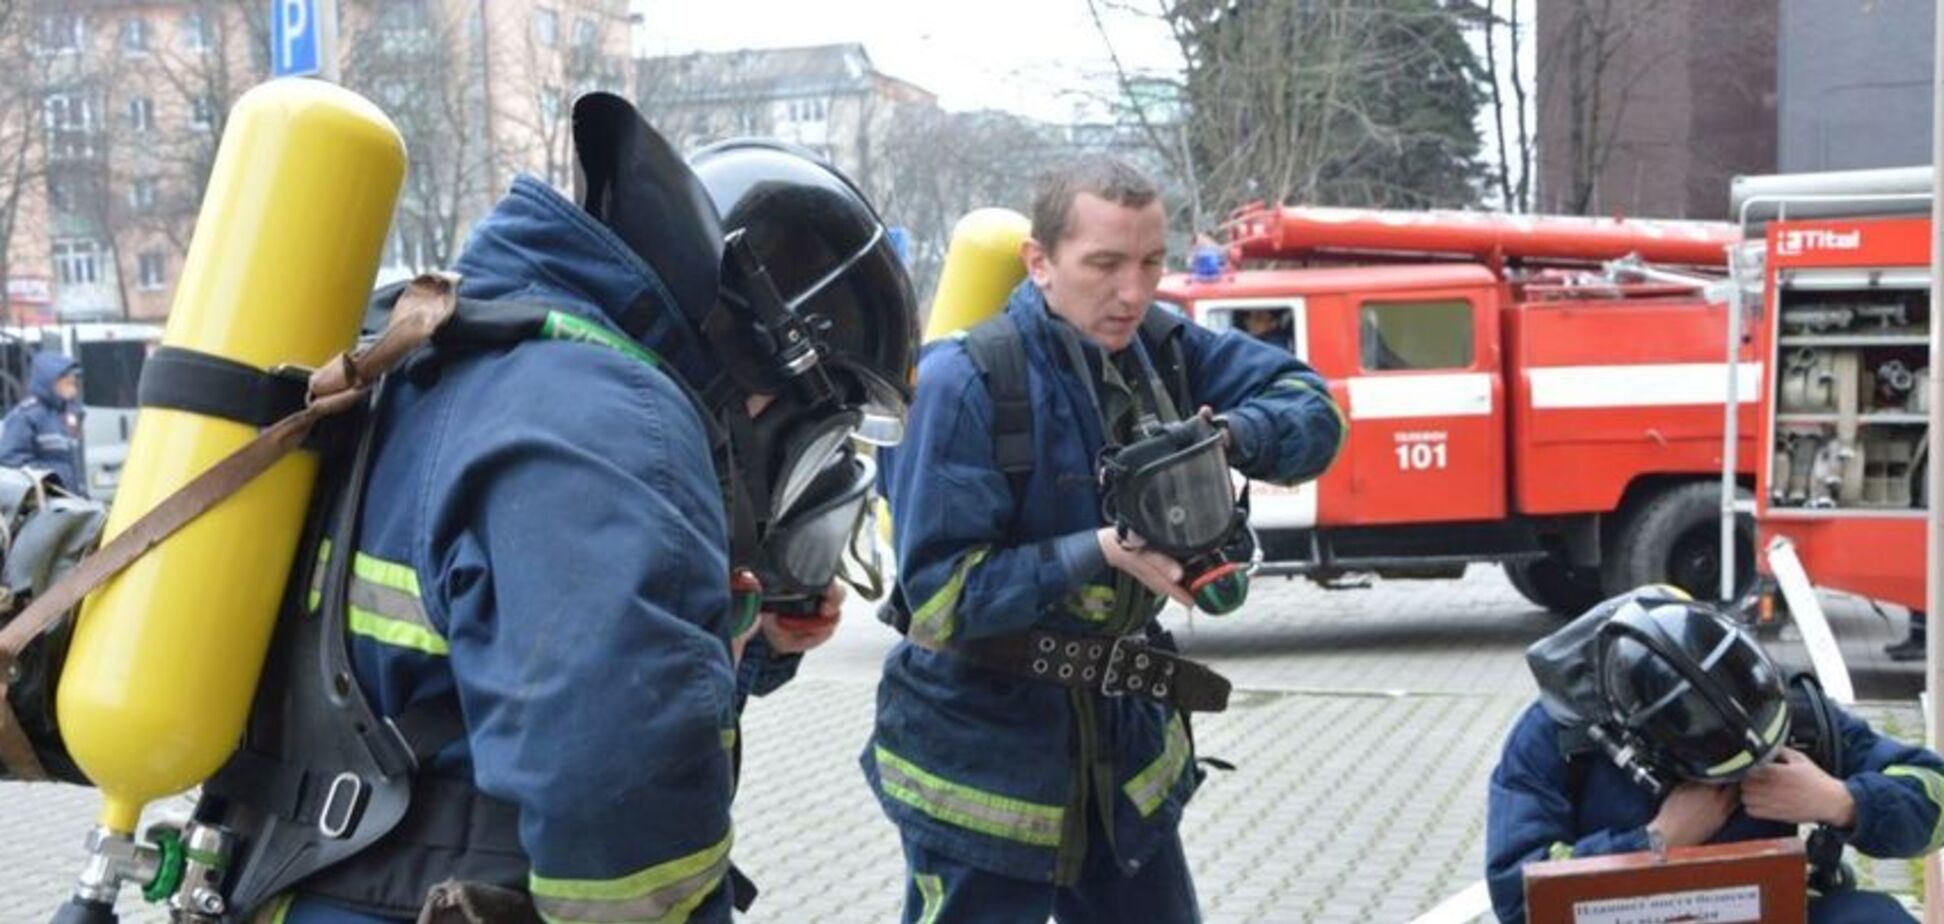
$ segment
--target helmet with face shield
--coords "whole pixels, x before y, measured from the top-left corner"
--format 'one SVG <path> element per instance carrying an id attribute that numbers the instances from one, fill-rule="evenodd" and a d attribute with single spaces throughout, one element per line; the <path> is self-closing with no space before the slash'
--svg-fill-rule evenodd
<path id="1" fill-rule="evenodd" d="M 740 393 L 774 397 L 746 426 L 731 426 L 747 497 L 762 530 L 782 521 L 854 438 L 886 446 L 900 439 L 918 341 L 917 311 L 910 283 L 881 220 L 861 192 L 837 170 L 802 148 L 767 140 L 733 140 L 703 148 L 689 162 L 717 209 L 724 233 L 722 296 L 729 310 L 712 312 L 703 329 Z"/>

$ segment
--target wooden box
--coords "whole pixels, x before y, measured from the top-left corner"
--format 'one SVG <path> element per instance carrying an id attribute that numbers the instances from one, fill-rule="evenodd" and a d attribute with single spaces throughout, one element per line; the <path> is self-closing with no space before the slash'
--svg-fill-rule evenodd
<path id="1" fill-rule="evenodd" d="M 1802 842 L 1797 837 L 1671 849 L 1664 861 L 1646 852 L 1532 863 L 1524 868 L 1525 894 L 1530 924 L 1738 924 L 1745 921 L 1766 924 L 1803 924 L 1807 912 L 1806 860 Z"/>

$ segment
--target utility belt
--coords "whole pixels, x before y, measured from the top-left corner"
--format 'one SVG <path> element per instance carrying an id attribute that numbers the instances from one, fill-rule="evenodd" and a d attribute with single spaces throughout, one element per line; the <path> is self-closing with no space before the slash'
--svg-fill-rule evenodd
<path id="1" fill-rule="evenodd" d="M 1165 704 L 1185 712 L 1220 712 L 1226 709 L 1232 683 L 1209 667 L 1134 635 L 1112 637 L 1034 630 L 1023 633 L 953 645 L 949 651 L 989 670 L 1072 689 L 1092 690 L 1108 697 L 1135 696 Z"/>

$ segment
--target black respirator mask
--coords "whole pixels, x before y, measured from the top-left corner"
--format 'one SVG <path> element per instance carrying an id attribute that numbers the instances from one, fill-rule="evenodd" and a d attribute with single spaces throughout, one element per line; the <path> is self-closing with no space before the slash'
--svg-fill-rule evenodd
<path id="1" fill-rule="evenodd" d="M 1231 484 L 1221 428 L 1200 414 L 1182 421 L 1163 423 L 1146 414 L 1136 425 L 1136 438 L 1126 446 L 1104 450 L 1098 469 L 1104 516 L 1125 540 L 1130 533 L 1144 539 L 1146 547 L 1181 562 L 1184 571 L 1183 584 L 1202 611 L 1215 615 L 1228 614 L 1243 605 L 1259 550 L 1249 526 L 1246 492 L 1238 502 Z"/>
<path id="2" fill-rule="evenodd" d="M 763 588 L 761 610 L 787 617 L 816 617 L 824 594 L 833 582 L 840 579 L 866 597 L 874 599 L 882 594 L 882 576 L 872 532 L 871 498 L 877 469 L 869 457 L 847 447 L 818 474 L 790 507 L 773 523 L 764 539 L 754 571 Z M 846 560 L 846 552 L 859 569 L 854 575 Z"/>

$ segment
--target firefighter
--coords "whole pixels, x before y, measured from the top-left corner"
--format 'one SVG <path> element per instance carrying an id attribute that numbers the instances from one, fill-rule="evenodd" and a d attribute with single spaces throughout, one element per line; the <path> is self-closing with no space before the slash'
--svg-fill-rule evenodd
<path id="1" fill-rule="evenodd" d="M 83 411 L 80 399 L 80 364 L 63 353 L 49 351 L 35 354 L 30 371 L 29 396 L 9 411 L 0 430 L 0 465 L 31 468 L 47 472 L 53 480 L 72 493 L 82 497 L 88 497 L 82 454 L 81 425 Z"/>
<path id="2" fill-rule="evenodd" d="M 1487 874 L 1494 907 L 1501 922 L 1525 920 L 1522 869 L 1527 862 L 1797 835 L 1799 825 L 1817 826 L 1808 841 L 1812 866 L 1809 920 L 1818 924 L 1914 920 L 1890 896 L 1858 890 L 1841 857 L 1844 843 L 1874 857 L 1916 857 L 1937 849 L 1944 840 L 1944 761 L 1931 751 L 1892 740 L 1828 701 L 1806 674 L 1785 681 L 1754 638 L 1717 611 L 1659 587 L 1610 600 L 1528 651 L 1542 697 L 1517 720 L 1490 781 L 1487 827 Z"/>
<path id="3" fill-rule="evenodd" d="M 358 687 L 408 738 L 424 703 L 451 702 L 442 718 L 463 730 L 419 767 L 406 820 L 370 849 L 307 878 L 266 912 L 286 924 L 411 921 L 430 886 L 443 882 L 437 920 L 727 921 L 735 685 L 730 572 L 792 517 L 805 486 L 862 431 L 895 439 L 916 342 L 914 300 L 872 209 L 846 178 L 799 149 L 754 142 L 710 148 L 687 167 L 626 101 L 594 93 L 574 106 L 578 203 L 524 176 L 476 227 L 456 266 L 466 299 L 545 305 L 559 313 L 556 335 L 409 365 L 387 382 L 357 544 L 349 633 Z M 770 632 L 767 643 L 783 653 L 821 640 Z"/>
<path id="4" fill-rule="evenodd" d="M 867 777 L 902 838 L 908 871 L 906 922 L 1195 921 L 1200 914 L 1176 826 L 1198 779 L 1182 704 L 1226 699 L 1226 682 L 1176 655 L 1153 619 L 1166 599 L 1189 603 L 1181 565 L 1104 522 L 1094 463 L 1105 447 L 1130 441 L 1136 417 L 1192 417 L 1202 405 L 1221 413 L 1228 458 L 1247 475 L 1288 483 L 1316 477 L 1333 460 L 1346 426 L 1320 378 L 1302 363 L 1235 330 L 1217 334 L 1151 308 L 1165 257 L 1165 209 L 1151 180 L 1117 159 L 1093 156 L 1043 176 L 1034 198 L 1030 237 L 1021 247 L 1030 277 L 1014 290 L 1003 314 L 959 340 L 939 340 L 923 358 L 906 440 L 885 462 L 897 553 L 906 637 L 887 659 L 878 696 L 875 734 L 860 758 Z M 996 368 L 981 374 L 968 345 L 1007 324 L 1021 398 L 995 409 Z M 1111 695 L 1105 666 L 1119 657 L 1131 668 Z M 1166 672 L 1180 683 L 1141 685 Z M 1182 510 L 1188 519 L 1230 511 Z"/>

